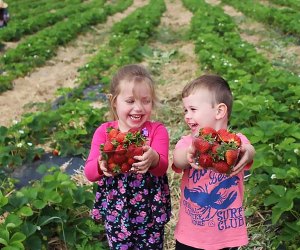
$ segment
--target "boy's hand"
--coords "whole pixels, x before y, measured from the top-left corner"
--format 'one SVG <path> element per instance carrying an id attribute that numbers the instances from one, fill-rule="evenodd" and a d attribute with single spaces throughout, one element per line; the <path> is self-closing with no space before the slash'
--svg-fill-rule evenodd
<path id="1" fill-rule="evenodd" d="M 105 160 L 101 160 L 101 157 L 99 157 L 98 160 L 98 164 L 100 169 L 103 173 L 104 175 L 108 177 L 112 177 L 113 175 L 113 174 L 109 172 L 107 166 L 107 162 Z"/>
<path id="2" fill-rule="evenodd" d="M 238 162 L 233 169 L 230 175 L 231 176 L 236 175 L 244 169 L 247 165 L 252 163 L 255 155 L 255 151 L 254 147 L 250 144 L 242 144 L 240 148 L 240 153 L 241 157 Z"/>
<path id="3" fill-rule="evenodd" d="M 147 145 L 142 147 L 144 152 L 142 156 L 136 156 L 133 158 L 139 161 L 139 162 L 133 164 L 132 166 L 136 169 L 136 173 L 140 173 L 143 174 L 147 172 L 150 167 L 153 167 L 157 165 L 159 160 L 159 156 L 157 152 L 150 147 L 150 146 Z"/>
<path id="4" fill-rule="evenodd" d="M 192 167 L 196 169 L 199 169 L 199 166 L 194 163 L 194 159 L 196 152 L 196 150 L 194 146 L 192 145 L 191 144 L 187 150 L 187 161 L 190 165 Z"/>

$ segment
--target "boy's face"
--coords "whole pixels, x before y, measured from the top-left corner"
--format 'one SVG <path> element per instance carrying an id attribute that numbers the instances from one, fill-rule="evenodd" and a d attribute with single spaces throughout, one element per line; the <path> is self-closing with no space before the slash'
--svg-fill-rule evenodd
<path id="1" fill-rule="evenodd" d="M 211 93 L 206 89 L 200 89 L 195 91 L 187 97 L 183 98 L 184 112 L 184 117 L 185 121 L 191 129 L 193 136 L 198 132 L 200 128 L 205 127 L 210 127 L 215 128 L 216 122 L 216 117 L 217 111 L 216 104 L 213 108 L 213 98 Z"/>

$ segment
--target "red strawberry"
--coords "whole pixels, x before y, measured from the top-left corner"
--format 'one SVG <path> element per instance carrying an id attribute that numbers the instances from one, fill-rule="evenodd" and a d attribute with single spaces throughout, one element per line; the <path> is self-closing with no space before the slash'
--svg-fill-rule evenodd
<path id="1" fill-rule="evenodd" d="M 212 145 L 207 141 L 204 139 L 200 137 L 199 138 L 195 138 L 194 141 L 194 146 L 196 149 L 197 150 L 201 152 L 201 153 L 205 153 L 209 151 L 207 150 L 210 150 Z"/>
<path id="2" fill-rule="evenodd" d="M 131 128 L 131 130 L 130 128 L 128 132 L 135 134 L 140 131 L 138 128 Z"/>
<path id="3" fill-rule="evenodd" d="M 124 149 L 124 145 L 120 144 L 116 147 L 115 151 L 116 153 L 121 154 L 125 154 L 127 151 L 125 147 Z"/>
<path id="4" fill-rule="evenodd" d="M 139 156 L 143 155 L 144 151 L 143 153 L 143 148 L 141 147 L 136 147 L 134 150 L 134 156 Z"/>
<path id="5" fill-rule="evenodd" d="M 219 129 L 217 132 L 218 137 L 219 141 L 224 141 L 225 143 L 228 139 L 229 133 L 227 129 Z"/>
<path id="6" fill-rule="evenodd" d="M 119 143 L 123 143 L 126 135 L 126 133 L 124 133 L 120 132 L 120 134 L 119 132 L 115 138 L 117 142 L 118 140 Z"/>
<path id="7" fill-rule="evenodd" d="M 106 141 L 103 146 L 103 149 L 101 149 L 105 152 L 108 152 L 113 150 L 114 148 L 114 146 L 111 141 Z"/>
<path id="8" fill-rule="evenodd" d="M 235 164 L 239 154 L 239 151 L 234 149 L 230 149 L 225 152 L 225 156 L 227 164 L 231 166 L 231 165 Z"/>
<path id="9" fill-rule="evenodd" d="M 119 132 L 120 131 L 114 128 L 108 128 L 108 136 L 109 140 L 115 139 L 117 136 Z"/>
<path id="10" fill-rule="evenodd" d="M 59 151 L 58 149 L 54 149 L 52 152 L 52 153 L 54 156 L 58 156 L 60 152 Z"/>
<path id="11" fill-rule="evenodd" d="M 127 149 L 127 151 L 126 156 L 131 157 L 135 156 L 134 155 L 134 151 L 136 147 L 136 145 L 134 144 L 130 144 Z"/>
<path id="12" fill-rule="evenodd" d="M 224 161 L 220 161 L 216 162 L 213 162 L 212 167 L 213 165 L 213 169 L 214 167 L 216 171 L 220 173 L 228 173 L 230 169 L 230 166 Z"/>
<path id="13" fill-rule="evenodd" d="M 129 159 L 128 157 L 127 163 L 131 166 L 134 162 L 135 164 L 136 160 L 130 157 Z"/>
<path id="14" fill-rule="evenodd" d="M 204 168 L 208 168 L 212 167 L 213 159 L 211 155 L 207 154 L 200 154 L 199 159 L 199 165 Z"/>
<path id="15" fill-rule="evenodd" d="M 118 165 L 115 163 L 112 163 L 108 164 L 108 170 L 113 173 L 119 173 L 120 171 L 120 169 L 119 165 Z"/>
<path id="16" fill-rule="evenodd" d="M 127 157 L 124 155 L 115 153 L 113 156 L 113 162 L 117 164 L 121 164 L 120 165 L 126 162 L 127 162 Z"/>
<path id="17" fill-rule="evenodd" d="M 127 164 L 129 163 L 124 163 L 121 165 L 121 169 L 120 169 L 122 173 L 126 173 L 131 169 L 131 165 Z"/>
<path id="18" fill-rule="evenodd" d="M 200 135 L 209 135 L 213 138 L 215 138 L 217 134 L 217 131 L 214 129 L 210 127 L 204 127 L 200 129 L 199 134 Z"/>

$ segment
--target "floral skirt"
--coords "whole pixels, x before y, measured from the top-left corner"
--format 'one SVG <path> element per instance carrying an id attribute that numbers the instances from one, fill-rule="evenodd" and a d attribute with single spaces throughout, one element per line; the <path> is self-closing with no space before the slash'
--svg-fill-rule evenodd
<path id="1" fill-rule="evenodd" d="M 136 174 L 132 173 L 126 174 L 121 174 L 114 177 L 103 177 L 98 183 L 98 188 L 96 192 L 96 197 L 94 207 L 92 211 L 92 216 L 95 220 L 104 222 L 109 243 L 113 249 L 145 249 L 152 249 L 149 243 L 158 244 L 163 239 L 164 225 L 169 221 L 171 214 L 171 203 L 170 194 L 167 176 L 155 177 L 148 172 L 144 174 Z M 134 242 L 139 242 L 139 248 L 137 244 L 133 246 Z M 163 249 L 155 247 L 154 249 Z"/>

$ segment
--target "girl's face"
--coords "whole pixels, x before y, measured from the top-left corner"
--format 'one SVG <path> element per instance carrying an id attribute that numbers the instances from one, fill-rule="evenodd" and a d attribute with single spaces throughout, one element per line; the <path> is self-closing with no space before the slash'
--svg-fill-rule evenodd
<path id="1" fill-rule="evenodd" d="M 151 93 L 151 89 L 147 83 L 137 83 L 125 81 L 120 81 L 120 92 L 116 99 L 114 106 L 118 117 L 119 125 L 119 129 L 125 132 L 132 128 L 140 128 L 146 121 L 150 119 L 151 114 L 153 106 L 153 99 Z"/>
<path id="2" fill-rule="evenodd" d="M 212 104 L 213 102 L 213 98 L 211 93 L 206 89 L 199 89 L 194 92 L 187 97 L 183 98 L 184 112 L 184 117 L 185 121 L 191 130 L 193 135 L 194 135 L 198 132 L 200 128 L 208 126 L 209 127 L 215 128 L 216 122 L 216 115 L 217 111 L 216 104 L 214 108 Z"/>

